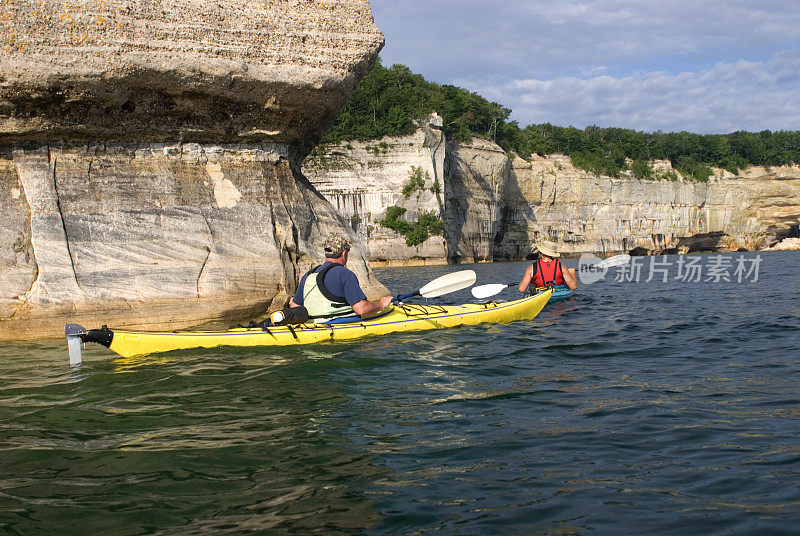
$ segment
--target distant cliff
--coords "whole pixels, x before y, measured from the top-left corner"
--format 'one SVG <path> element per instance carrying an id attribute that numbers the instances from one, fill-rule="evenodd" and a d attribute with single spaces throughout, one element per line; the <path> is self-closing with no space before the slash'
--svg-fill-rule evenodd
<path id="1" fill-rule="evenodd" d="M 421 245 L 408 247 L 403 236 L 379 224 L 379 220 L 385 218 L 387 207 L 396 206 L 406 209 L 403 219 L 414 221 L 424 212 L 434 211 L 441 217 L 445 210 L 444 190 L 440 187 L 438 194 L 433 191 L 434 183 L 444 184 L 445 138 L 440 128 L 440 118 L 433 116 L 430 122 L 410 136 L 386 138 L 372 142 L 346 142 L 339 145 L 319 145 L 303 164 L 303 173 L 350 223 L 352 228 L 368 246 L 368 256 L 373 264 L 391 265 L 445 263 L 447 258 L 447 241 L 441 236 L 432 237 Z M 402 192 L 415 170 L 419 170 L 424 181 L 422 188 L 416 188 L 406 197 Z"/>
<path id="2" fill-rule="evenodd" d="M 800 167 L 750 168 L 736 175 L 718 169 L 708 183 L 685 180 L 666 162 L 654 162 L 655 175 L 662 180 L 640 180 L 624 175 L 620 178 L 598 176 L 575 167 L 567 156 L 554 155 L 527 160 L 508 154 L 491 141 L 476 138 L 468 143 L 446 143 L 438 120 L 431 121 L 411 136 L 320 146 L 303 164 L 304 173 L 366 240 L 371 261 L 391 265 L 483 261 L 524 258 L 538 240 L 555 240 L 566 253 L 665 252 L 753 250 L 764 248 L 796 232 L 800 217 Z M 445 223 L 444 235 L 432 237 L 419 246 L 407 246 L 403 237 L 379 224 L 389 206 L 406 207 L 405 218 L 412 220 L 422 212 L 435 210 Z M 414 169 L 423 169 L 429 178 L 424 187 L 406 197 L 400 192 Z M 439 180 L 440 194 L 429 187 Z"/>
<path id="3" fill-rule="evenodd" d="M 347 229 L 345 220 L 311 187 L 300 171 L 300 163 L 322 136 L 383 45 L 383 38 L 373 21 L 368 0 L 267 0 L 259 3 L 134 0 L 90 0 L 83 2 L 47 2 L 16 0 L 3 8 L 0 67 L 0 339 L 62 335 L 65 320 L 124 326 L 172 328 L 257 314 L 284 304 L 305 269 L 322 259 L 321 245 L 329 231 Z M 371 276 L 364 252 L 356 245 L 350 262 L 372 298 L 386 290 Z"/>

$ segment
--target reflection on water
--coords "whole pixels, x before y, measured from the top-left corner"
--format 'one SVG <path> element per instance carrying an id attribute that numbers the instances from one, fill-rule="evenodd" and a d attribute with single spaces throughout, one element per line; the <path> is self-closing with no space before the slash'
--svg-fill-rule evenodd
<path id="1" fill-rule="evenodd" d="M 128 534 L 158 533 L 163 530 L 171 534 L 234 533 L 291 527 L 293 531 L 317 529 L 322 522 L 345 534 L 376 525 L 381 518 L 358 488 L 386 472 L 348 442 L 334 414 L 350 399 L 327 377 L 331 354 L 323 367 L 312 364 L 314 353 L 292 357 L 230 352 L 174 355 L 158 358 L 96 360 L 92 355 L 79 370 L 64 365 L 63 348 L 50 348 L 49 354 L 16 362 L 13 373 L 4 374 L 0 398 L 3 423 L 0 456 L 5 475 L 0 482 L 0 526 L 9 533 L 30 534 Z"/>
<path id="2" fill-rule="evenodd" d="M 625 284 L 611 280 L 580 288 L 573 299 L 548 306 L 535 321 L 376 337 L 351 342 L 288 348 L 185 351 L 133 359 L 118 358 L 102 347 L 88 346 L 82 367 L 69 367 L 64 340 L 0 346 L 0 532 L 11 534 L 511 534 L 791 534 L 800 520 L 798 402 L 800 323 L 796 278 L 797 253 L 764 256 L 764 281 L 748 285 Z M 457 267 L 378 269 L 378 275 L 395 293 L 415 288 Z M 512 281 L 524 271 L 525 263 L 475 265 L 480 284 Z M 443 297 L 445 304 L 471 301 L 468 290 Z M 519 296 L 512 287 L 497 297 L 506 300 Z"/>

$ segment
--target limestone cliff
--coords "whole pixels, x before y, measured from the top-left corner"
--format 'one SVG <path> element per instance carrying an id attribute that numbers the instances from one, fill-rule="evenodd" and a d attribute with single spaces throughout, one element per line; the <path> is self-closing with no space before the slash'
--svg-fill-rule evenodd
<path id="1" fill-rule="evenodd" d="M 750 168 L 735 176 L 719 169 L 708 183 L 686 181 L 665 162 L 653 163 L 660 180 L 638 180 L 629 175 L 616 178 L 598 176 L 574 167 L 567 156 L 535 157 L 530 161 L 508 154 L 490 140 L 474 139 L 468 143 L 448 143 L 430 125 L 422 125 L 414 136 L 324 147 L 303 165 L 311 181 L 348 216 L 357 228 L 365 230 L 370 258 L 383 262 L 405 264 L 484 261 L 523 258 L 530 253 L 532 244 L 543 239 L 555 241 L 565 253 L 589 252 L 607 254 L 637 249 L 642 252 L 759 250 L 796 231 L 800 220 L 800 167 Z M 446 223 L 444 237 L 433 237 L 419 247 L 408 248 L 391 232 L 378 225 L 388 206 L 399 203 L 423 211 L 439 202 L 439 214 Z M 426 192 L 409 199 L 399 193 L 413 167 L 423 168 L 441 180 L 441 200 Z M 320 165 L 326 158 L 335 163 L 335 172 Z"/>
<path id="2" fill-rule="evenodd" d="M 86 0 L 79 2 L 16 0 L 3 5 L 0 69 L 0 132 L 4 141 L 97 140 L 239 143 L 246 141 L 276 143 L 288 147 L 290 155 L 302 158 L 314 147 L 381 48 L 384 39 L 373 22 L 368 0 L 265 0 L 257 3 L 222 0 L 216 2 L 136 0 Z"/>
<path id="3" fill-rule="evenodd" d="M 91 0 L 75 3 L 17 0 L 6 4 L 0 23 L 4 53 L 0 60 L 0 339 L 62 335 L 64 320 L 124 326 L 172 328 L 261 313 L 284 304 L 302 272 L 322 258 L 320 245 L 329 231 L 347 229 L 346 222 L 300 173 L 300 162 L 319 140 L 360 78 L 376 58 L 384 40 L 373 22 L 367 0 L 268 0 L 259 3 L 132 0 Z M 356 245 L 350 263 L 372 298 L 386 291 L 372 276 L 363 249 Z"/>
<path id="4" fill-rule="evenodd" d="M 548 158 L 536 157 L 530 162 L 515 158 L 510 179 L 515 195 L 506 196 L 508 220 L 504 226 L 506 236 L 498 243 L 497 256 L 513 257 L 524 251 L 525 245 L 543 239 L 558 241 L 563 251 L 575 253 L 589 251 L 597 253 L 627 252 L 636 249 L 648 252 L 729 251 L 741 249 L 757 250 L 795 231 L 800 219 L 800 167 L 786 167 L 770 169 L 751 168 L 736 176 L 720 170 L 708 183 L 686 181 L 665 162 L 656 162 L 656 170 L 671 171 L 677 180 L 638 180 L 630 176 L 615 178 L 597 176 L 575 168 L 567 157 L 553 156 Z M 531 216 L 519 217 L 522 210 L 531 210 Z"/>
<path id="5" fill-rule="evenodd" d="M 377 223 L 384 218 L 388 207 L 397 206 L 407 209 L 405 218 L 415 220 L 424 212 L 435 211 L 440 217 L 444 209 L 443 189 L 436 193 L 434 185 L 444 183 L 445 138 L 441 128 L 441 117 L 433 116 L 412 135 L 400 137 L 389 137 L 373 142 L 354 142 L 317 147 L 303 164 L 303 172 L 320 192 L 349 220 L 353 229 L 367 246 L 371 263 L 381 265 L 397 265 L 444 264 L 448 253 L 446 241 L 441 237 L 434 237 L 419 246 L 407 246 L 405 237 Z M 406 196 L 401 193 L 415 170 L 419 171 L 425 183 Z"/>

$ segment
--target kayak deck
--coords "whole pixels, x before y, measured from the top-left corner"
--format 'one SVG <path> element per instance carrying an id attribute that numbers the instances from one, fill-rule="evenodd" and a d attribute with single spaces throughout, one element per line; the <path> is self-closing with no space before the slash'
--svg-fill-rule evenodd
<path id="1" fill-rule="evenodd" d="M 449 306 L 406 304 L 395 304 L 391 311 L 378 317 L 345 324 L 303 324 L 292 326 L 238 328 L 225 331 L 184 331 L 158 332 L 113 330 L 85 330 L 80 326 L 72 324 L 67 326 L 67 335 L 70 340 L 70 326 L 82 330 L 73 333 L 71 337 L 102 344 L 121 356 L 125 357 L 194 348 L 211 348 L 221 346 L 286 346 L 317 343 L 325 341 L 344 341 L 371 335 L 381 335 L 399 332 L 439 329 L 484 323 L 505 323 L 513 321 L 534 319 L 552 296 L 552 289 L 536 295 L 513 301 Z"/>

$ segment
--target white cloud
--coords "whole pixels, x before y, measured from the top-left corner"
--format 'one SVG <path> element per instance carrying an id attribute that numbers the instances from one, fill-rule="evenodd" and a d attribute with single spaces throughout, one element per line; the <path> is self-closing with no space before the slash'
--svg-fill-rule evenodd
<path id="1" fill-rule="evenodd" d="M 479 85 L 477 91 L 491 100 L 501 102 L 515 112 L 513 116 L 522 125 L 547 122 L 559 125 L 572 125 L 579 127 L 595 124 L 602 126 L 617 126 L 649 131 L 659 130 L 668 131 L 686 130 L 705 133 L 745 130 L 800 130 L 800 49 L 778 54 L 768 62 L 739 61 L 734 63 L 721 62 L 706 71 L 671 74 L 664 71 L 644 72 L 617 78 L 606 75 L 586 78 L 564 77 L 545 80 L 530 79 L 512 80 L 500 83 Z"/>
<path id="2" fill-rule="evenodd" d="M 401 2 L 371 0 L 377 23 L 386 34 L 385 64 L 402 63 L 434 82 L 457 84 L 511 108 L 521 124 L 548 121 L 558 124 L 582 124 L 615 125 L 641 129 L 716 131 L 771 128 L 800 129 L 797 112 L 800 2 L 787 0 L 676 0 L 655 3 L 650 0 L 458 0 L 408 0 Z"/>

